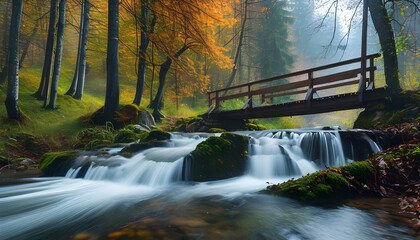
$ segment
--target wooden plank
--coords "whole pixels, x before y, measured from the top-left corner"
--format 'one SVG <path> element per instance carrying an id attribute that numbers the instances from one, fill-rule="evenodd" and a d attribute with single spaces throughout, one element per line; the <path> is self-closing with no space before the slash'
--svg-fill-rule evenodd
<path id="1" fill-rule="evenodd" d="M 350 85 L 358 84 L 359 82 L 359 80 L 352 80 L 354 81 L 350 81 L 334 84 L 329 85 L 315 88 L 316 91 L 321 90 L 329 89 L 334 88 Z"/>
<path id="2" fill-rule="evenodd" d="M 264 88 L 252 91 L 252 95 L 257 95 L 271 93 L 284 91 L 296 89 L 296 88 L 307 87 L 309 83 L 309 80 L 303 80 L 305 81 L 301 81 L 289 83 L 281 85 Z"/>
<path id="3" fill-rule="evenodd" d="M 329 83 L 343 80 L 358 77 L 356 76 L 360 73 L 360 69 L 352 69 L 354 70 L 350 70 L 342 72 L 319 77 L 313 79 L 314 83 L 314 85 L 317 85 Z"/>
<path id="4" fill-rule="evenodd" d="M 265 98 L 269 98 L 278 97 L 292 95 L 305 93 L 307 92 L 306 88 L 305 90 L 291 91 L 292 92 L 280 93 L 276 94 L 266 95 Z"/>

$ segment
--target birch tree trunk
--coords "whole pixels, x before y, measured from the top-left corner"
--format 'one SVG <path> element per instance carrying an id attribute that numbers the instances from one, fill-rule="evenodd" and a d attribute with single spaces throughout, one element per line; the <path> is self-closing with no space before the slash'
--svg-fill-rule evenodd
<path id="1" fill-rule="evenodd" d="M 76 61 L 75 71 L 71 85 L 65 95 L 73 96 L 75 94 L 77 86 L 79 72 L 80 56 L 82 45 L 82 34 L 83 30 L 84 10 L 84 1 L 82 1 L 81 12 L 80 16 L 79 33 L 78 49 Z"/>
<path id="2" fill-rule="evenodd" d="M 76 91 L 73 97 L 73 98 L 78 99 L 80 100 L 82 97 L 85 83 L 86 67 L 86 55 L 88 39 L 89 25 L 89 21 L 90 3 L 88 0 L 84 0 L 83 9 L 84 7 L 84 12 L 82 37 L 81 42 L 80 55 L 78 71 L 77 84 Z"/>
<path id="3" fill-rule="evenodd" d="M 19 35 L 21 20 L 22 12 L 23 0 L 13 0 L 12 10 L 12 14 L 10 27 L 9 40 L 9 49 L 8 80 L 7 95 L 5 103 L 8 119 L 13 120 L 21 120 L 22 116 L 20 112 L 18 104 L 19 90 Z"/>
<path id="4" fill-rule="evenodd" d="M 64 30 L 66 18 L 65 14 L 66 12 L 66 0 L 60 0 L 59 9 L 59 15 L 57 35 L 57 40 L 56 51 L 55 55 L 53 72 L 51 84 L 50 95 L 50 100 L 48 105 L 47 108 L 54 109 L 56 108 L 56 104 L 58 84 L 59 83 L 60 71 L 62 60 L 62 55 L 64 35 Z"/>
<path id="5" fill-rule="evenodd" d="M 47 97 L 50 78 L 51 70 L 52 57 L 54 48 L 54 37 L 56 26 L 56 19 L 58 3 L 58 0 L 51 0 L 49 23 L 47 40 L 45 56 L 42 74 L 40 84 L 38 90 L 33 95 L 40 100 L 45 100 Z"/>

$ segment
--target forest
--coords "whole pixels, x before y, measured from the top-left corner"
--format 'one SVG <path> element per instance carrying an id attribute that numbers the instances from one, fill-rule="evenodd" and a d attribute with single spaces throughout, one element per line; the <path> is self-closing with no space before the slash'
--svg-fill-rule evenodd
<path id="1" fill-rule="evenodd" d="M 157 0 L 115 0 L 101 1 L 79 0 L 0 0 L 0 226 L 0 239 L 279 239 L 364 239 L 393 238 L 416 239 L 420 209 L 419 171 L 420 83 L 418 34 L 420 22 L 420 0 L 414 0 Z M 340 222 L 340 229 L 330 226 L 335 222 Z M 181 194 L 174 197 L 173 189 Z M 348 222 L 356 226 L 345 227 Z"/>

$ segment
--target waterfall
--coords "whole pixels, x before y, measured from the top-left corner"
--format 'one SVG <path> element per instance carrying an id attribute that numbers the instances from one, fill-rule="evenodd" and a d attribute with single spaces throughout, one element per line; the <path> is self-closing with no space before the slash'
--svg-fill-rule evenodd
<path id="1" fill-rule="evenodd" d="M 165 147 L 156 147 L 145 150 L 129 158 L 118 155 L 114 155 L 110 157 L 92 156 L 83 156 L 78 159 L 83 158 L 84 165 L 74 163 L 74 167 L 68 170 L 65 177 L 72 178 L 82 178 L 90 180 L 98 180 L 117 182 L 128 184 L 138 184 L 154 186 L 159 185 L 163 185 L 183 180 L 183 171 L 184 157 L 194 150 L 197 145 L 207 138 L 196 135 L 191 136 L 175 135 L 173 134 Z"/>
<path id="2" fill-rule="evenodd" d="M 345 154 L 341 138 L 340 133 L 346 135 L 346 131 L 332 130 L 321 130 L 313 129 L 310 130 L 267 131 L 249 134 L 251 138 L 249 149 L 249 161 L 248 174 L 258 178 L 288 177 L 301 176 L 322 169 L 341 166 L 349 163 L 355 160 L 360 160 L 360 157 L 355 158 L 356 154 L 363 156 L 362 159 L 366 158 L 370 154 L 374 153 L 380 150 L 380 146 L 376 143 L 365 133 L 355 134 L 356 138 L 352 138 L 351 141 L 346 140 L 345 145 L 345 149 L 351 153 Z M 364 153 L 359 150 L 360 146 L 356 146 L 354 142 L 364 145 Z"/>
<path id="3" fill-rule="evenodd" d="M 287 130 L 252 132 L 237 132 L 250 137 L 247 175 L 262 179 L 271 178 L 298 177 L 325 168 L 341 166 L 348 163 L 365 158 L 370 154 L 380 150 L 380 146 L 364 132 L 354 132 L 334 130 L 310 129 L 312 130 Z M 112 157 L 98 156 L 81 156 L 75 160 L 73 167 L 67 171 L 65 178 L 82 178 L 92 180 L 118 182 L 126 184 L 138 184 L 154 186 L 167 184 L 181 181 L 191 174 L 188 163 L 193 160 L 187 155 L 194 150 L 198 144 L 211 135 L 201 134 L 172 134 L 171 138 L 164 147 L 156 147 L 145 150 L 129 158 L 116 154 L 117 151 L 111 149 Z"/>

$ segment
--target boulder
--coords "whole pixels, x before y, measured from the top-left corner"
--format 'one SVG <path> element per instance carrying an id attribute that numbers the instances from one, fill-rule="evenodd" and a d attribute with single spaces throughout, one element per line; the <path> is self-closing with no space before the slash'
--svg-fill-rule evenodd
<path id="1" fill-rule="evenodd" d="M 239 176 L 243 174 L 245 170 L 248 151 L 248 146 L 249 138 L 245 136 L 229 133 L 222 133 L 221 137 L 210 137 L 205 141 L 199 144 L 196 148 L 187 158 L 185 169 L 190 169 L 183 172 L 188 171 L 190 172 L 183 175 L 188 175 L 188 180 L 197 181 L 208 181 L 224 179 Z"/>
<path id="2" fill-rule="evenodd" d="M 44 154 L 41 160 L 39 165 L 39 169 L 43 172 L 45 176 L 64 176 L 68 170 L 72 165 L 74 160 L 76 159 L 78 155 L 76 151 L 65 151 L 63 152 L 51 152 Z"/>

